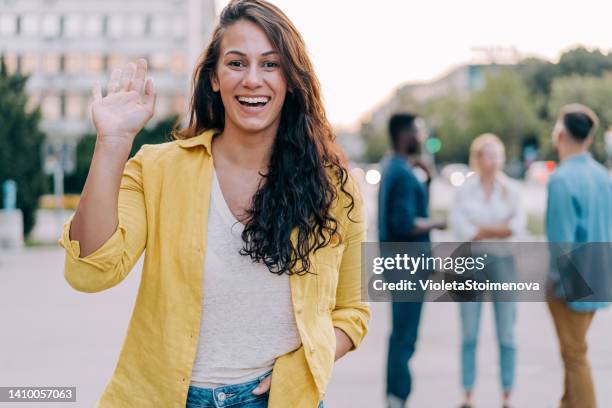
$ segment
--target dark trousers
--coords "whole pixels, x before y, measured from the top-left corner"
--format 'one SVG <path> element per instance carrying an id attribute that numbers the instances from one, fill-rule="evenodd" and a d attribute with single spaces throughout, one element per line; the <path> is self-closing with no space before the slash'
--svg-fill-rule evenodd
<path id="1" fill-rule="evenodd" d="M 409 366 L 409 362 L 415 351 L 422 306 L 422 302 L 392 302 L 392 329 L 389 341 L 387 369 L 387 381 L 386 390 L 387 394 L 391 394 L 403 400 L 407 399 L 412 389 L 412 380 Z"/>

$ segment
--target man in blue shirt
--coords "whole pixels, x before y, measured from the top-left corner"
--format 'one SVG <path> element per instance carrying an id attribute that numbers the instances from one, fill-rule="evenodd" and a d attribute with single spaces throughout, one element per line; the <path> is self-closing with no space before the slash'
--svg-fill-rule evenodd
<path id="1" fill-rule="evenodd" d="M 554 144 L 558 152 L 561 164 L 551 176 L 548 185 L 548 203 L 546 217 L 546 228 L 547 236 L 552 248 L 577 243 L 612 243 L 612 182 L 605 167 L 594 160 L 588 152 L 598 120 L 594 112 L 585 106 L 571 103 L 562 109 L 552 135 Z M 596 310 L 609 304 L 604 302 L 583 302 L 571 300 L 572 296 L 567 294 L 573 290 L 567 286 L 568 280 L 563 278 L 563 271 L 555 267 L 556 258 L 553 254 L 551 272 L 552 290 L 548 302 L 559 340 L 560 348 L 565 370 L 565 390 L 561 402 L 562 408 L 596 408 L 596 401 L 590 368 L 587 358 L 586 336 Z M 609 265 L 599 265 L 595 272 L 602 275 L 595 280 L 601 282 L 610 282 L 609 276 L 612 272 Z"/>
<path id="2" fill-rule="evenodd" d="M 380 242 L 407 242 L 430 243 L 429 232 L 435 228 L 445 228 L 446 222 L 430 219 L 428 213 L 428 193 L 427 182 L 429 174 L 425 167 L 415 158 L 419 155 L 424 133 L 418 123 L 419 119 L 415 114 L 404 113 L 394 115 L 389 121 L 389 130 L 393 152 L 384 162 L 378 200 L 378 229 Z M 408 365 L 410 359 L 414 353 L 422 306 L 421 301 L 402 302 L 394 301 L 392 305 L 392 330 L 389 340 L 386 393 L 389 408 L 403 408 L 411 390 L 411 377 Z"/>

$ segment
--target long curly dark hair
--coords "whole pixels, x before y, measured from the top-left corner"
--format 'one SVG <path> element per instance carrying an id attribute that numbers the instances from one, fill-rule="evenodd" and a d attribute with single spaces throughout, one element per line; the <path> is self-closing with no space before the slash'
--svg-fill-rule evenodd
<path id="1" fill-rule="evenodd" d="M 329 212 L 338 195 L 336 183 L 343 194 L 349 196 L 348 213 L 352 211 L 355 199 L 345 187 L 348 179 L 346 158 L 335 142 L 335 136 L 324 111 L 319 84 L 301 36 L 289 19 L 279 8 L 263 0 L 233 0 L 222 10 L 219 23 L 213 33 L 211 42 L 198 63 L 193 78 L 194 91 L 192 96 L 188 127 L 174 132 L 174 139 L 184 139 L 196 136 L 209 129 L 224 130 L 225 112 L 220 95 L 213 91 L 211 81 L 216 73 L 222 37 L 228 27 L 240 20 L 252 21 L 263 30 L 274 48 L 279 54 L 288 89 L 282 110 L 279 128 L 273 145 L 268 172 L 261 175 L 264 179 L 252 200 L 251 206 L 247 211 L 248 218 L 241 237 L 244 242 L 240 254 L 250 256 L 253 261 L 264 263 L 273 274 L 309 274 L 311 267 L 308 257 L 310 253 L 328 245 L 338 233 L 338 222 Z M 291 239 L 291 233 L 295 227 L 299 229 L 295 246 Z"/>

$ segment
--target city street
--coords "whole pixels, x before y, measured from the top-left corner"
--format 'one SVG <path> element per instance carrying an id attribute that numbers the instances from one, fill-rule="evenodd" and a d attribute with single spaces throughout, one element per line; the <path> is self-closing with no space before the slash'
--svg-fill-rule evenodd
<path id="1" fill-rule="evenodd" d="M 402 347 L 413 344 L 419 305 L 404 313 L 387 300 L 428 300 L 423 304 L 415 351 L 410 360 L 413 387 L 404 408 L 460 408 L 476 373 L 472 408 L 502 408 L 502 362 L 507 408 L 558 408 L 565 389 L 564 407 L 612 408 L 612 216 L 612 45 L 609 34 L 612 2 L 585 0 L 557 6 L 535 1 L 402 2 L 393 0 L 365 2 L 278 0 L 134 0 L 130 1 L 0 0 L 0 322 L 0 408 L 95 407 L 100 398 L 134 408 L 183 408 L 179 383 L 239 385 L 255 368 L 276 362 L 273 408 L 301 408 L 297 392 L 313 403 L 304 385 L 313 373 L 318 389 L 326 345 L 335 346 L 333 326 L 364 331 L 364 320 L 350 311 L 368 301 L 372 317 L 359 348 L 336 361 L 324 398 L 324 408 L 387 408 L 387 343 L 394 327 L 390 391 L 401 392 Z M 59 244 L 66 221 L 80 209 L 73 230 L 92 275 L 68 274 L 78 288 L 102 287 L 112 268 L 99 241 L 106 236 L 110 257 L 124 251 L 121 263 L 137 261 L 130 248 L 147 248 L 130 272 L 121 267 L 122 283 L 98 293 L 80 293 L 64 277 L 66 251 Z M 236 408 L 254 405 L 234 390 L 208 392 L 187 405 Z M 562 302 L 551 302 L 570 375 L 565 378 L 558 337 L 547 300 L 554 293 L 586 311 L 606 299 L 610 305 L 591 314 L 566 311 Z M 321 272 L 287 293 L 270 270 Z M 115 370 L 137 303 L 137 333 L 124 348 L 133 368 Z M 183 358 L 200 341 L 197 358 L 213 378 L 200 378 Z M 189 273 L 207 277 L 203 304 L 188 291 L 201 289 Z M 304 349 L 309 363 L 277 358 L 288 350 Z M 231 251 L 236 226 L 243 230 L 242 257 Z M 127 228 L 110 238 L 109 222 L 116 224 L 118 190 L 120 223 Z M 41 403 L 64 395 L 76 388 L 76 402 Z M 346 220 L 347 191 L 356 192 L 354 210 Z M 321 236 L 337 249 L 313 253 Z M 596 404 L 585 366 L 585 353 L 592 371 Z M 482 299 L 515 302 L 509 303 L 457 304 Z M 334 324 L 314 318 L 333 312 Z M 114 386 L 130 377 L 129 392 Z M 283 375 L 283 365 L 306 376 Z M 205 267 L 191 260 L 206 253 Z M 23 394 L 40 400 L 23 403 Z M 202 183 L 214 178 L 213 188 Z"/>
<path id="2" fill-rule="evenodd" d="M 62 272 L 63 252 L 58 249 L 30 249 L 22 252 L 0 254 L 0 318 L 4 323 L 0 354 L 0 382 L 2 386 L 49 385 L 77 387 L 77 403 L 68 406 L 92 407 L 112 374 L 130 316 L 140 277 L 140 263 L 122 284 L 105 292 L 90 294 L 76 292 L 64 281 Z M 416 386 L 410 407 L 455 407 L 460 398 L 458 306 L 450 303 L 430 303 L 425 306 L 417 352 L 413 362 Z M 516 391 L 516 407 L 554 408 L 561 391 L 562 373 L 556 340 L 546 305 L 539 303 L 521 303 L 519 307 L 517 334 L 519 348 Z M 384 371 L 389 320 L 389 304 L 375 302 L 371 305 L 373 317 L 369 333 L 359 349 L 338 362 L 326 399 L 327 407 L 383 407 Z M 612 406 L 612 393 L 609 386 L 612 382 L 612 312 L 608 309 L 596 316 L 590 335 L 590 357 L 601 407 Z M 491 307 L 485 307 L 478 361 L 479 369 L 476 397 L 479 407 L 496 407 L 499 393 L 496 349 Z M 19 407 L 36 407 L 41 405 L 20 403 Z"/>
<path id="3" fill-rule="evenodd" d="M 4 323 L 0 352 L 0 385 L 5 386 L 77 386 L 77 403 L 69 406 L 92 407 L 111 377 L 132 310 L 140 278 L 140 262 L 121 285 L 104 292 L 92 294 L 77 293 L 63 279 L 63 251 L 58 248 L 35 248 L 21 251 L 0 252 L 0 318 Z M 460 397 L 459 356 L 459 322 L 457 305 L 450 303 L 429 303 L 425 305 L 417 352 L 413 361 L 415 381 L 410 407 L 457 407 Z M 518 359 L 515 407 L 553 408 L 561 394 L 562 374 L 557 342 L 546 305 L 542 303 L 520 303 L 517 325 Z M 383 407 L 385 359 L 390 320 L 388 303 L 372 303 L 372 318 L 368 335 L 359 349 L 338 362 L 325 401 L 328 407 Z M 612 322 L 612 309 L 606 309 L 595 317 L 589 336 L 591 361 L 600 407 L 612 406 Z M 491 306 L 484 307 L 478 358 L 479 370 L 476 392 L 477 407 L 497 407 L 500 393 L 497 364 L 498 359 Z M 375 238 L 375 188 L 363 186 L 370 223 L 369 241 Z M 451 192 L 442 185 L 437 185 L 445 200 Z M 20 407 L 34 407 L 38 405 L 21 403 Z M 451 238 L 438 234 L 437 239 Z"/>

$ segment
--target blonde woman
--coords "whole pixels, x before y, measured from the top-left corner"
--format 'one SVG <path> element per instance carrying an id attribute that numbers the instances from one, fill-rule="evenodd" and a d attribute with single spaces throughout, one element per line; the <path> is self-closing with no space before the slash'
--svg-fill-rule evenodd
<path id="1" fill-rule="evenodd" d="M 496 135 L 488 133 L 478 136 L 473 142 L 470 148 L 470 167 L 474 172 L 456 192 L 454 204 L 450 211 L 450 222 L 454 233 L 460 241 L 504 241 L 521 234 L 525 227 L 526 219 L 516 184 L 502 172 L 505 159 L 505 147 Z M 514 326 L 516 318 L 516 306 L 514 302 L 499 301 L 494 297 L 493 302 L 497 337 L 499 346 L 501 379 L 503 394 L 502 407 L 509 407 L 511 394 L 514 382 L 515 358 Z M 462 368 L 462 383 L 464 391 L 463 408 L 472 407 L 473 388 L 476 378 L 476 351 L 481 310 L 481 301 L 460 303 L 462 342 L 461 364 Z M 502 254 L 496 255 L 489 254 L 486 271 L 487 278 L 505 281 L 512 279 L 514 272 L 513 256 Z"/>

